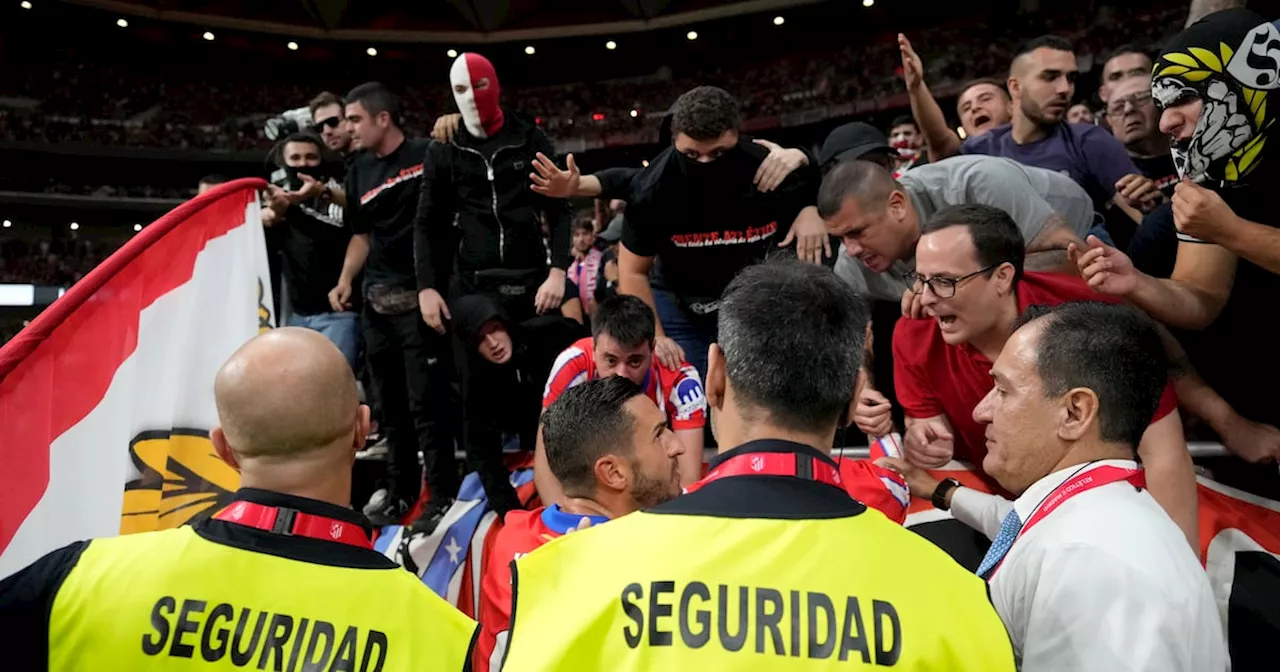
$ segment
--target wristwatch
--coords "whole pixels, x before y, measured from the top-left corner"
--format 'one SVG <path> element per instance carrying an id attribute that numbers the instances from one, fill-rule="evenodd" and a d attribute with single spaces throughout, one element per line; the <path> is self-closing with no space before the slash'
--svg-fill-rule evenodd
<path id="1" fill-rule="evenodd" d="M 946 501 L 946 497 L 953 489 L 961 486 L 960 482 L 953 478 L 946 478 L 939 483 L 932 494 L 931 501 L 934 507 L 941 510 L 950 510 Z"/>

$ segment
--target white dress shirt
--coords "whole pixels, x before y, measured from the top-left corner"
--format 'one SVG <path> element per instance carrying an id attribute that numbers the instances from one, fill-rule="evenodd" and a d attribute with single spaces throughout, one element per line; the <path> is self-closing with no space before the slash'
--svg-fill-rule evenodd
<path id="1" fill-rule="evenodd" d="M 1121 481 L 1080 492 L 1066 500 L 1018 539 L 990 579 L 990 592 L 995 607 L 1008 629 L 1020 667 L 1027 672 L 1055 671 L 1126 672 L 1219 672 L 1228 668 L 1222 621 L 1206 574 L 1183 534 L 1148 492 Z M 1015 501 L 961 487 L 953 493 L 951 509 L 954 517 L 994 539 L 1006 514 L 1013 507 L 1024 525 L 1047 496 L 1072 477 L 1105 465 L 1136 469 L 1135 461 L 1105 460 L 1057 471 L 1035 482 Z"/>

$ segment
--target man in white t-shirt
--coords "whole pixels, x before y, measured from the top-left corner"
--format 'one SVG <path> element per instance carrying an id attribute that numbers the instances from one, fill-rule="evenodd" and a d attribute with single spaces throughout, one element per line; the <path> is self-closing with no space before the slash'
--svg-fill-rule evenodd
<path id="1" fill-rule="evenodd" d="M 1134 449 L 1159 401 L 1167 376 L 1167 364 L 1155 324 L 1132 308 L 1088 302 L 1027 310 L 992 368 L 993 389 L 974 411 L 974 418 L 987 425 L 984 470 L 1018 498 L 1013 501 L 960 486 L 954 479 L 939 482 L 903 461 L 882 458 L 881 465 L 902 470 L 914 495 L 924 496 L 993 540 L 977 573 L 989 580 L 992 600 L 1009 631 L 1021 669 L 1027 671 L 1221 672 L 1228 665 L 1223 628 L 1207 575 L 1179 529 L 1144 488 L 1143 472 L 1134 460 Z"/>

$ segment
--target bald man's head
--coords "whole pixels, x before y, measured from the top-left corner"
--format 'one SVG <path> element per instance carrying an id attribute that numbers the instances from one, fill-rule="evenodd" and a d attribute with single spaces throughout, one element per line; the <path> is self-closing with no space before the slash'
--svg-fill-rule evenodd
<path id="1" fill-rule="evenodd" d="M 257 459 L 285 462 L 327 450 L 353 452 L 364 437 L 361 426 L 367 431 L 367 413 L 359 403 L 355 380 L 349 365 L 339 350 L 318 332 L 299 328 L 278 328 L 257 336 L 238 349 L 218 372 L 213 385 L 222 439 L 238 461 Z"/>

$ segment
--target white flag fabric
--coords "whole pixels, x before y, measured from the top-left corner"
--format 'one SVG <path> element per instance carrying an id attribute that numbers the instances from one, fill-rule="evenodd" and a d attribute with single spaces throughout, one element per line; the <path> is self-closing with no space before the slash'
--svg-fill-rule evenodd
<path id="1" fill-rule="evenodd" d="M 47 552 L 79 539 L 174 527 L 221 508 L 238 485 L 238 475 L 216 457 L 207 436 L 217 421 L 211 386 L 218 367 L 244 342 L 274 325 L 270 277 L 257 193 L 266 183 L 251 179 L 223 184 L 173 210 L 142 231 L 57 300 L 0 350 L 0 519 L 0 578 L 10 575 Z"/>

